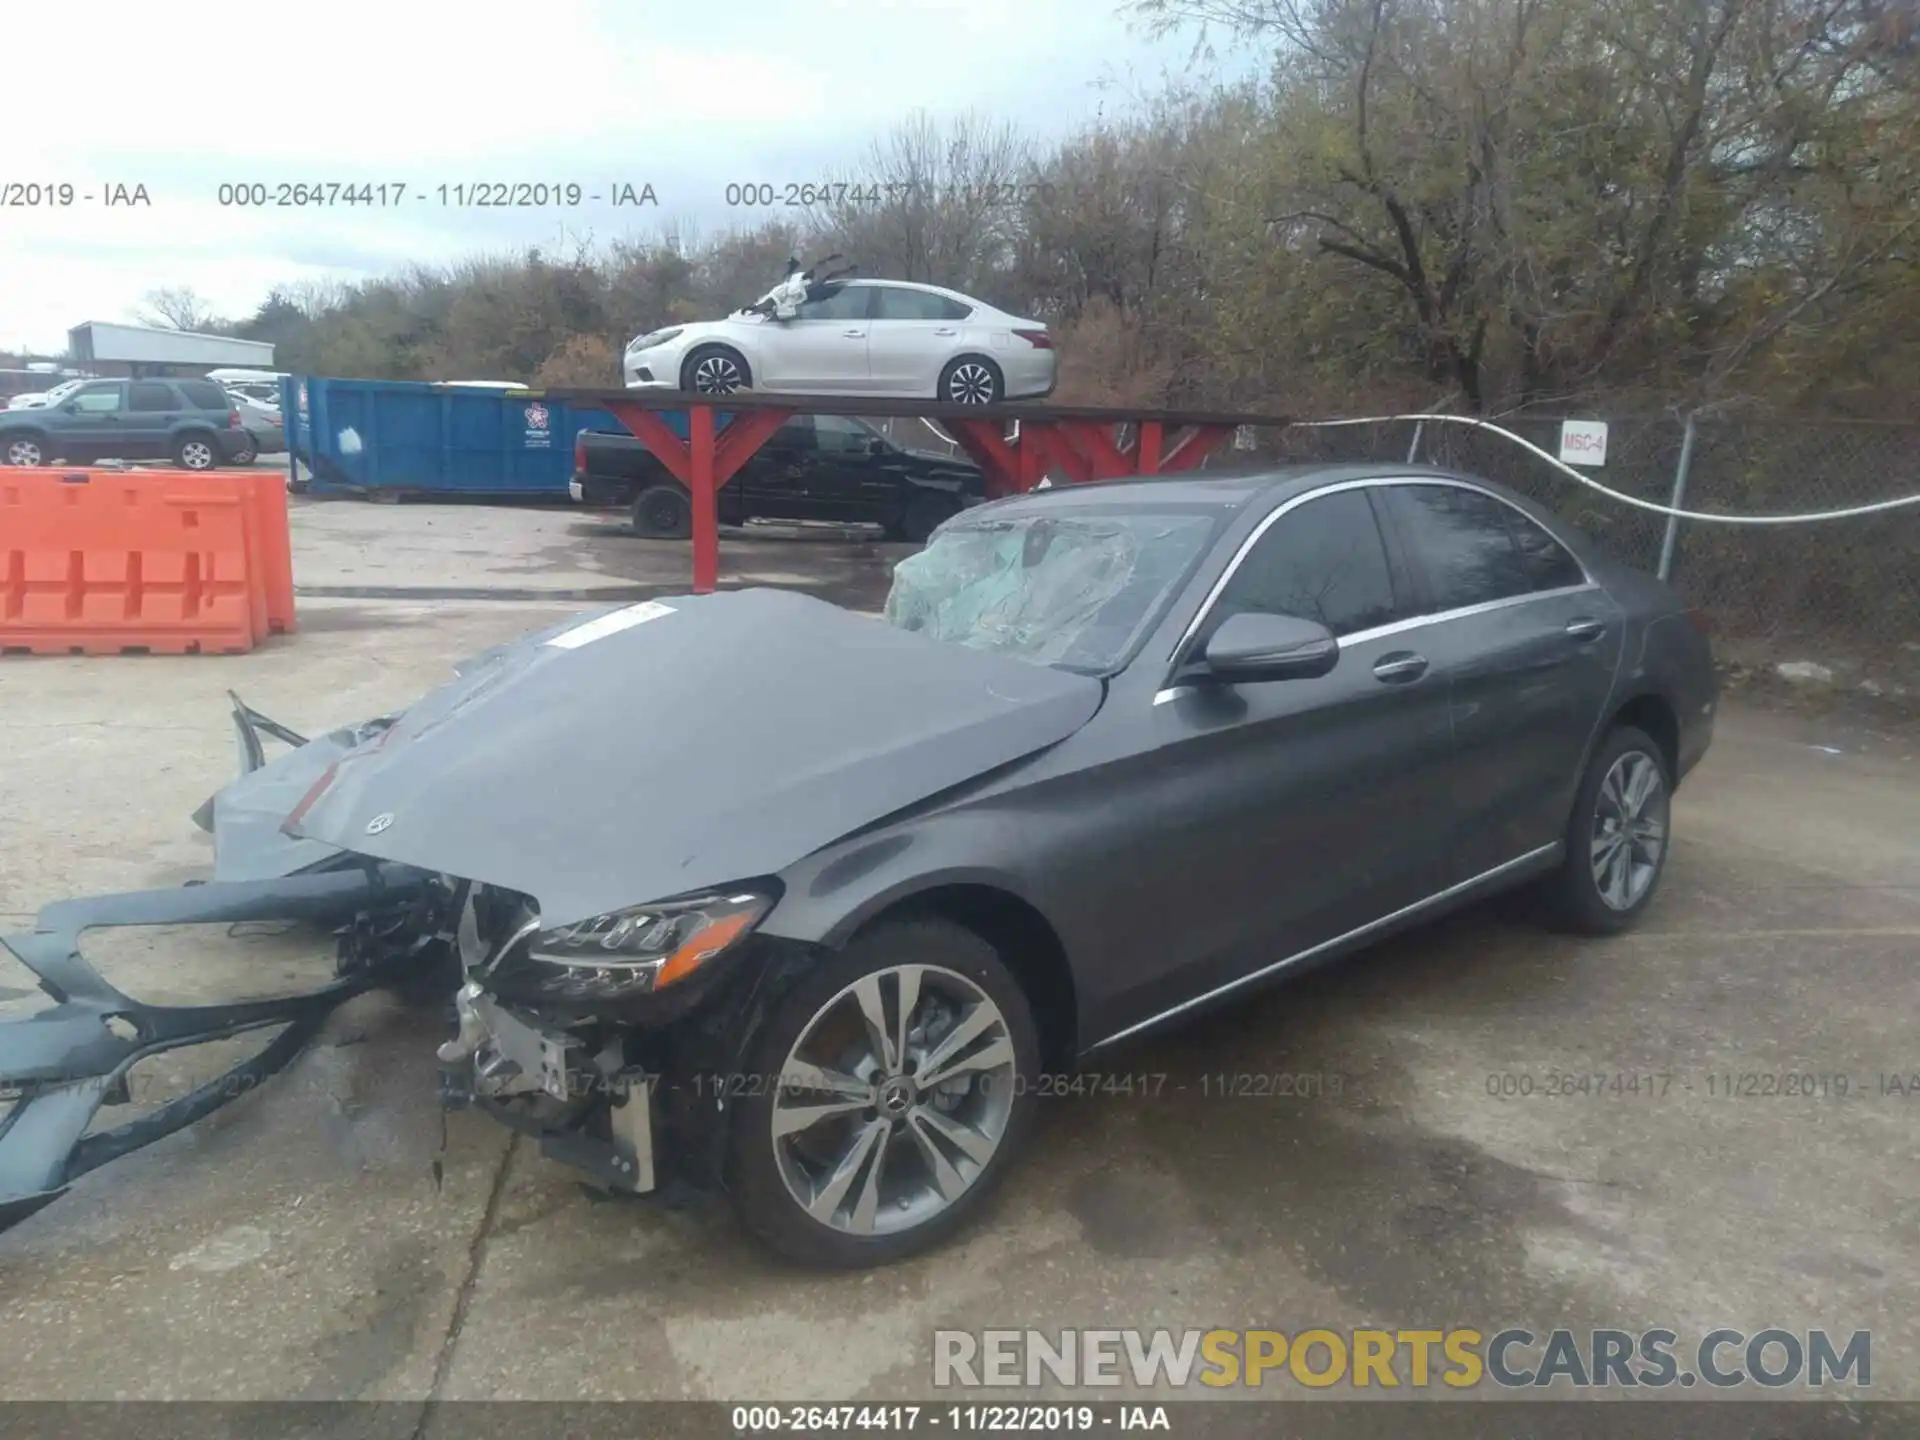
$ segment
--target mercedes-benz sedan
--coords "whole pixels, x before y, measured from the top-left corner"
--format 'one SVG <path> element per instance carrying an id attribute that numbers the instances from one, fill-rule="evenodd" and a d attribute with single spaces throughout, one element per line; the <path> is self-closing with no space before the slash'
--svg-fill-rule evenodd
<path id="1" fill-rule="evenodd" d="M 1562 924 L 1602 935 L 1634 924 L 1653 902 L 1671 847 L 1672 795 L 1710 744 L 1717 692 L 1703 628 L 1664 585 L 1610 561 L 1548 515 L 1493 484 L 1438 470 L 1342 467 L 1063 487 L 965 510 L 897 568 L 883 624 L 796 593 L 764 589 L 653 601 L 570 622 L 483 655 L 406 711 L 310 740 L 236 709 L 252 770 L 211 802 L 218 865 L 211 885 L 57 906 L 12 947 L 74 998 L 48 1014 L 90 1042 L 0 1082 L 59 1080 L 83 1100 L 0 1133 L 0 1181 L 3 1218 L 56 1196 L 91 1109 L 162 1026 L 108 991 L 130 1039 L 77 1012 L 87 992 L 68 938 L 88 924 L 262 918 L 346 900 L 370 913 L 341 923 L 343 957 L 446 966 L 459 1031 L 439 1049 L 446 1093 L 536 1137 L 550 1153 L 629 1193 L 688 1185 L 731 1194 L 748 1227 L 789 1255 L 842 1266 L 878 1263 L 922 1249 L 966 1221 L 1012 1162 L 1048 1075 L 1482 895 L 1528 883 Z M 300 747 L 260 766 L 260 729 Z M 222 1034 L 262 1018 L 219 1010 L 204 1021 Z M 28 1050 L 0 1025 L 0 1060 Z"/>

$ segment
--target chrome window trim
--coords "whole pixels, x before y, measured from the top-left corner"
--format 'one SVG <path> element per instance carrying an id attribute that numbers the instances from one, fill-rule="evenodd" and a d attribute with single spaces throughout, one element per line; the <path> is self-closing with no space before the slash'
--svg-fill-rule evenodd
<path id="1" fill-rule="evenodd" d="M 1527 593 L 1449 610 L 1419 615 L 1336 638 L 1336 643 L 1343 648 L 1351 644 L 1360 644 L 1372 640 L 1453 620 L 1491 612 L 1535 601 L 1584 593 L 1599 589 L 1597 585 L 1590 583 Z"/>
<path id="2" fill-rule="evenodd" d="M 1220 596 L 1254 546 L 1278 520 L 1310 501 L 1345 491 L 1402 485 L 1448 486 L 1477 492 L 1515 511 L 1529 524 L 1541 524 L 1512 502 L 1479 484 L 1457 478 L 1425 475 L 1384 475 L 1333 483 L 1289 499 L 1268 513 L 1236 550 L 1222 574 L 1210 588 L 1193 620 L 1186 626 L 1169 657 L 1169 666 L 1174 665 L 1209 616 Z M 1582 585 L 1537 591 L 1443 611 L 1422 613 L 1338 638 L 1342 646 L 1432 624 L 1491 611 L 1511 605 L 1599 588 L 1581 557 L 1548 529 L 1547 536 L 1573 557 L 1584 578 Z M 1155 697 L 1156 705 L 1167 692 L 1164 688 Z"/>
<path id="3" fill-rule="evenodd" d="M 1278 973 L 1350 941 L 1360 939 L 1391 924 L 1559 850 L 1561 842 L 1555 841 L 1530 851 L 1365 924 L 1254 971 L 1224 983 L 1110 1035 L 1088 1047 L 1088 1053 L 1114 1043 L 1159 1024 L 1204 1003 Z"/>

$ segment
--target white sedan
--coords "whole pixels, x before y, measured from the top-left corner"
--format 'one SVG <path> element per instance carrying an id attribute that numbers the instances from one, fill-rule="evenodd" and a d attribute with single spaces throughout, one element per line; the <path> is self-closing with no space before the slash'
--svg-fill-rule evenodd
<path id="1" fill-rule="evenodd" d="M 800 305 L 794 318 L 783 320 L 743 310 L 724 320 L 673 326 L 635 338 L 626 349 L 623 365 L 626 386 L 720 394 L 746 389 L 778 393 L 930 398 L 950 403 L 976 405 L 1047 396 L 1056 385 L 1056 354 L 1044 323 L 1014 316 L 958 292 L 911 282 L 856 279 L 818 287 L 826 292 Z"/>

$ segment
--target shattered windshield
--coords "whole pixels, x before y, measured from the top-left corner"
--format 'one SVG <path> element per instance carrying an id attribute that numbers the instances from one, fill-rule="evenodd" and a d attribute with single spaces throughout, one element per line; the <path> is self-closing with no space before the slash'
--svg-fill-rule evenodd
<path id="1" fill-rule="evenodd" d="M 1128 509 L 1099 512 L 1038 513 L 951 524 L 938 532 L 925 550 L 897 564 L 884 615 L 893 627 L 1064 669 L 1101 675 L 1118 669 L 1212 538 L 1217 519 L 1209 512 Z"/>

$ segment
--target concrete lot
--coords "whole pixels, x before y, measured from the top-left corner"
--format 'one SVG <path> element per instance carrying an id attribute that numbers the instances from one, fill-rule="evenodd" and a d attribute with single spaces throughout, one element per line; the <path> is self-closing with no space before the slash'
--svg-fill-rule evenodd
<path id="1" fill-rule="evenodd" d="M 1501 1326 L 1873 1330 L 1875 1395 L 1920 1398 L 1920 1099 L 1883 1095 L 1881 1076 L 1920 1077 L 1920 746 L 1913 737 L 1728 705 L 1714 751 L 1677 798 L 1673 865 L 1644 930 L 1606 943 L 1549 936 L 1500 903 L 1470 912 L 1126 1055 L 1128 1072 L 1162 1077 L 1153 1096 L 1053 1100 L 1032 1149 L 983 1223 L 944 1251 L 877 1274 L 820 1276 L 775 1264 L 716 1207 L 684 1212 L 600 1200 L 484 1118 L 439 1115 L 433 1092 L 437 1015 L 381 995 L 356 1001 L 288 1074 L 197 1128 L 82 1180 L 73 1194 L 0 1239 L 0 1398 L 914 1398 L 928 1395 L 934 1327 Z M 571 512 L 302 503 L 295 511 L 301 632 L 242 658 L 13 659 L 0 664 L 0 924 L 18 929 L 43 902 L 79 893 L 175 883 L 204 872 L 211 852 L 187 816 L 233 768 L 225 688 L 296 727 L 378 714 L 446 677 L 450 660 L 567 614 L 570 595 L 681 583 L 685 548 L 636 542 Z M 271 987 L 326 968 L 319 945 L 300 935 L 237 940 L 170 931 L 105 947 L 102 968 L 135 994 L 163 1000 Z M 728 578 L 800 576 L 871 610 L 884 592 L 887 557 L 831 538 L 723 542 Z M 1846 1099 L 1721 1098 L 1722 1076 L 1790 1071 L 1849 1077 Z M 1210 1098 L 1203 1075 L 1321 1076 L 1315 1098 Z M 1553 1071 L 1666 1076 L 1633 1093 L 1547 1098 Z M 211 1068 L 188 1057 L 157 1066 L 144 1100 Z M 0 974 L 0 1003 L 33 1003 L 15 974 Z"/>

